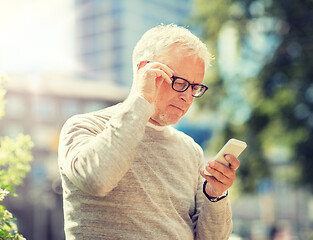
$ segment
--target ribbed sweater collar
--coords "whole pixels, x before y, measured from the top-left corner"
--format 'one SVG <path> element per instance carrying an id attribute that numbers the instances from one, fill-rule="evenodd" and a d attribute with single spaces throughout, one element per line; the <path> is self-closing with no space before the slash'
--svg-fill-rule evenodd
<path id="1" fill-rule="evenodd" d="M 147 122 L 147 127 L 150 127 L 158 131 L 163 131 L 168 127 L 166 126 L 159 126 L 155 125 L 150 122 Z"/>

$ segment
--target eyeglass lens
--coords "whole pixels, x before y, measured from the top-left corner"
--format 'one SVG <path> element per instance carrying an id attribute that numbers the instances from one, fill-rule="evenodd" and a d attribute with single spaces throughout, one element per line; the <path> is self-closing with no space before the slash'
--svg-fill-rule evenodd
<path id="1" fill-rule="evenodd" d="M 182 92 L 186 91 L 190 85 L 191 85 L 192 88 L 192 95 L 195 97 L 201 97 L 205 90 L 205 87 L 201 85 L 192 85 L 189 82 L 183 79 L 179 78 L 175 78 L 172 85 L 173 89 L 177 91 Z"/>

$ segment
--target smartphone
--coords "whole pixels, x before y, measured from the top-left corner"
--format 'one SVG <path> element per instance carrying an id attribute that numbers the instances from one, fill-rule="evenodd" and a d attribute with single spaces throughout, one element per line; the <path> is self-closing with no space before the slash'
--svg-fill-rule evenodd
<path id="1" fill-rule="evenodd" d="M 227 154 L 229 154 L 234 156 L 237 158 L 238 158 L 240 154 L 244 151 L 247 146 L 248 145 L 244 142 L 233 138 L 231 138 L 223 147 L 212 160 L 213 161 L 217 161 L 227 166 L 229 166 L 229 163 L 225 160 L 224 156 Z M 212 175 L 205 170 L 207 169 L 204 169 L 204 173 L 207 175 L 211 176 Z"/>

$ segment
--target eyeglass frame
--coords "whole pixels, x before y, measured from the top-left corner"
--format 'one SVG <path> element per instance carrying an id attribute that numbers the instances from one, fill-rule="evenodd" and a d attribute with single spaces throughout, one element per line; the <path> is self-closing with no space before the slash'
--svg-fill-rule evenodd
<path id="1" fill-rule="evenodd" d="M 196 96 L 192 94 L 192 96 L 198 98 L 203 96 L 204 94 L 208 89 L 208 87 L 202 84 L 191 84 L 187 79 L 180 77 L 172 75 L 174 76 L 170 77 L 173 79 L 172 84 L 172 89 L 177 92 L 183 92 L 187 91 L 190 86 L 192 87 L 192 91 L 194 86 L 199 86 L 204 87 L 205 90 L 204 90 L 200 96 Z M 181 79 L 187 82 L 188 84 L 187 88 L 186 89 L 182 91 L 174 89 L 174 84 L 177 79 Z M 148 63 L 150 63 L 149 59 L 147 62 Z M 137 64 L 137 68 L 139 65 L 140 64 Z"/>
<path id="2" fill-rule="evenodd" d="M 202 84 L 191 84 L 187 79 L 180 77 L 172 75 L 174 76 L 170 77 L 173 79 L 172 84 L 172 89 L 177 92 L 183 92 L 187 91 L 190 86 L 191 86 L 191 87 L 193 91 L 194 86 L 201 86 L 199 87 L 204 88 L 204 90 L 200 96 L 196 96 L 192 94 L 192 96 L 198 98 L 203 96 L 204 94 L 208 89 L 208 87 Z M 186 81 L 188 85 L 184 90 L 177 90 L 174 88 L 174 84 L 177 79 L 180 79 Z"/>

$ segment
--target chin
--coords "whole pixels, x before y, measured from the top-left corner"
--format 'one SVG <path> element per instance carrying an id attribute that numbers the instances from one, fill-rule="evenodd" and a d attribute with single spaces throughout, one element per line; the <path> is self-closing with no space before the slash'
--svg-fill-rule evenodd
<path id="1" fill-rule="evenodd" d="M 151 118 L 152 122 L 157 125 L 162 126 L 174 125 L 178 123 L 181 117 L 179 117 L 175 116 L 175 117 L 164 115 L 160 115 L 154 118 Z"/>

